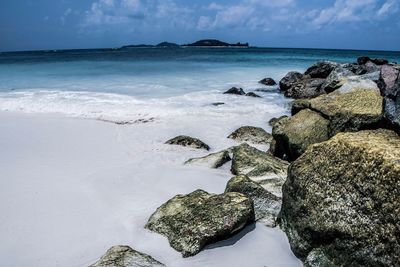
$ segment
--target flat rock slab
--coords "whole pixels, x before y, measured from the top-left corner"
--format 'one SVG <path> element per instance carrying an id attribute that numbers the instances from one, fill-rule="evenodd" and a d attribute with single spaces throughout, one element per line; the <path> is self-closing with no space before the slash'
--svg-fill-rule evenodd
<path id="1" fill-rule="evenodd" d="M 213 153 L 203 157 L 193 158 L 186 161 L 185 164 L 191 164 L 202 165 L 206 166 L 210 168 L 219 168 L 231 160 L 230 154 L 228 150 L 224 150 L 216 153 Z"/>
<path id="2" fill-rule="evenodd" d="M 237 192 L 246 195 L 252 199 L 254 204 L 255 218 L 258 222 L 262 223 L 267 226 L 272 227 L 276 227 L 276 219 L 281 207 L 282 199 L 278 197 L 264 189 L 263 187 L 246 176 L 244 175 L 238 175 L 240 176 L 233 177 L 227 184 L 225 191 L 225 193 L 232 192 Z"/>
<path id="3" fill-rule="evenodd" d="M 186 147 L 190 147 L 196 149 L 201 149 L 210 150 L 210 147 L 202 141 L 196 138 L 195 138 L 188 136 L 181 135 L 167 141 L 166 144 L 174 145 L 178 145 Z"/>
<path id="4" fill-rule="evenodd" d="M 247 126 L 243 126 L 236 130 L 227 137 L 229 138 L 239 142 L 248 142 L 254 144 L 263 144 L 268 145 L 272 140 L 272 135 L 263 129 L 259 127 Z"/>
<path id="5" fill-rule="evenodd" d="M 107 251 L 98 261 L 88 267 L 160 267 L 165 265 L 159 262 L 150 256 L 143 253 L 137 251 L 128 246 L 114 246 Z"/>
<path id="6" fill-rule="evenodd" d="M 243 229 L 246 225 L 252 223 L 255 219 L 252 199 L 240 193 L 229 193 L 218 195 L 210 194 L 202 190 L 198 190 L 187 195 L 177 195 L 157 209 L 147 222 L 146 228 L 150 230 L 166 236 L 174 249 L 182 253 L 183 257 L 187 257 L 195 255 L 201 251 L 206 245 L 222 240 L 226 239 Z"/>

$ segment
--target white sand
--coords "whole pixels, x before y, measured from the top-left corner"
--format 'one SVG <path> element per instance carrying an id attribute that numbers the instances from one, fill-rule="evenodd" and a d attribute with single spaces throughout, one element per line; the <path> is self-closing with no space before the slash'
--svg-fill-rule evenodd
<path id="1" fill-rule="evenodd" d="M 285 235 L 279 229 L 270 229 L 257 224 L 255 229 L 245 235 L 235 243 L 206 250 L 194 257 L 185 259 L 170 247 L 166 238 L 148 231 L 143 228 L 149 216 L 163 203 L 176 194 L 188 193 L 200 188 L 210 192 L 221 193 L 231 176 L 226 168 L 215 170 L 192 166 L 183 166 L 182 162 L 191 157 L 204 155 L 205 152 L 172 146 L 163 145 L 164 140 L 183 133 L 199 137 L 212 146 L 214 151 L 235 144 L 224 137 L 241 124 L 234 118 L 224 117 L 211 121 L 206 118 L 196 117 L 151 123 L 124 126 L 92 120 L 63 117 L 59 115 L 35 115 L 5 112 L 0 112 L 0 215 L 0 257 L 2 266 L 86 266 L 94 262 L 112 245 L 125 244 L 150 255 L 169 266 L 301 266 L 300 262 L 293 256 Z M 267 122 L 268 117 L 259 117 L 255 123 Z M 253 122 L 244 116 L 243 121 Z M 221 126 L 222 119 L 228 126 Z"/>

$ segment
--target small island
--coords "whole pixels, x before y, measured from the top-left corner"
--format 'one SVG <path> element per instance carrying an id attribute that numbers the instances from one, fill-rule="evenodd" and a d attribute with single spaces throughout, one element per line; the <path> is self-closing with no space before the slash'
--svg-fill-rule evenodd
<path id="1" fill-rule="evenodd" d="M 141 44 L 135 45 L 131 45 L 123 46 L 119 49 L 143 48 L 190 48 L 194 47 L 199 48 L 249 48 L 249 43 L 241 43 L 239 42 L 235 44 L 232 44 L 218 40 L 214 39 L 203 39 L 205 40 L 200 40 L 193 43 L 181 45 L 175 43 L 167 42 L 163 42 L 156 45 Z"/>

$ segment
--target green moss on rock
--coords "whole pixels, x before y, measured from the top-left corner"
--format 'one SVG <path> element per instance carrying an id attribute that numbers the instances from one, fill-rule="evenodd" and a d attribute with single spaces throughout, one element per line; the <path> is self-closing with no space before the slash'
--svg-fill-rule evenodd
<path id="1" fill-rule="evenodd" d="M 200 252 L 202 248 L 211 243 L 227 238 L 243 229 L 246 225 L 253 222 L 255 218 L 252 199 L 240 193 L 229 193 L 218 195 L 210 194 L 202 190 L 198 190 L 187 195 L 177 195 L 157 209 L 147 222 L 146 228 L 163 235 L 167 237 L 172 247 L 181 253 L 185 257 L 192 256 Z"/>
<path id="2" fill-rule="evenodd" d="M 399 239 L 400 223 L 400 137 L 395 133 L 388 130 L 376 130 L 353 133 L 340 133 L 328 141 L 311 146 L 307 151 L 290 166 L 287 180 L 283 188 L 283 203 L 280 217 L 282 226 L 288 236 L 293 250 L 297 256 L 306 259 L 311 251 L 318 248 L 327 260 L 333 262 L 338 266 L 396 266 L 400 264 L 400 244 Z"/>
<path id="3" fill-rule="evenodd" d="M 292 117 L 283 119 L 276 123 L 273 128 L 273 136 L 276 142 L 274 154 L 279 157 L 283 157 L 284 155 L 291 160 L 294 160 L 304 153 L 309 146 L 313 144 L 325 141 L 329 139 L 329 121 L 317 113 L 308 109 L 304 109 Z"/>

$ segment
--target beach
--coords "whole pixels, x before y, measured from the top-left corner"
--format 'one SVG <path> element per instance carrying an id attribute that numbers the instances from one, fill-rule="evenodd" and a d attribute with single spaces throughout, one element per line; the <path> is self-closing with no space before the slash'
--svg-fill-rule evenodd
<path id="1" fill-rule="evenodd" d="M 0 163 L 2 171 L 0 209 L 3 215 L 0 225 L 2 240 L 0 247 L 0 257 L 5 266 L 87 266 L 95 261 L 110 247 L 118 244 L 129 245 L 149 254 L 170 266 L 242 266 L 248 264 L 252 266 L 301 266 L 291 251 L 285 235 L 281 230 L 268 228 L 258 223 L 239 239 L 222 242 L 213 249 L 207 249 L 195 257 L 185 259 L 170 247 L 166 238 L 144 229 L 147 220 L 157 207 L 175 195 L 189 193 L 199 188 L 215 193 L 222 193 L 228 180 L 232 176 L 227 168 L 215 170 L 199 166 L 184 166 L 183 162 L 191 157 L 206 154 L 190 149 L 162 144 L 167 138 L 181 132 L 197 133 L 217 150 L 231 144 L 225 137 L 235 126 L 220 129 L 216 120 L 205 132 L 198 131 L 206 118 L 201 118 L 191 125 L 177 123 L 172 125 L 167 123 L 123 125 L 93 120 L 66 117 L 58 115 L 38 115 L 10 112 L 0 112 L 0 121 L 2 125 Z"/>

